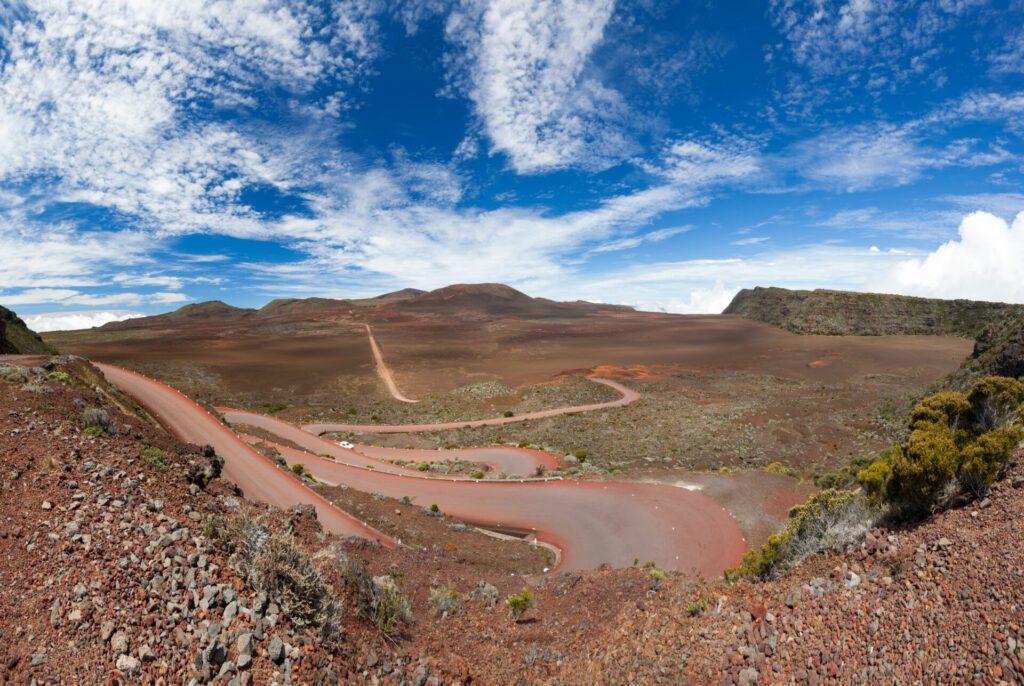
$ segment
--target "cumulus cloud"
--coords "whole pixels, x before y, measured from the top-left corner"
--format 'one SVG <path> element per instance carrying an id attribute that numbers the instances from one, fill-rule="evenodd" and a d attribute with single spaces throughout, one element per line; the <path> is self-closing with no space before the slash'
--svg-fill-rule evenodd
<path id="1" fill-rule="evenodd" d="M 975 212 L 964 218 L 959 228 L 959 238 L 945 243 L 926 256 L 900 262 L 893 270 L 890 277 L 880 283 L 880 289 L 921 296 L 1024 303 L 1024 213 L 1018 214 L 1012 224 L 988 212 Z"/>
<path id="2" fill-rule="evenodd" d="M 619 94 L 586 72 L 591 54 L 601 41 L 614 7 L 614 0 L 468 0 L 448 17 L 446 35 L 462 52 L 455 80 L 471 99 L 493 149 L 508 155 L 513 167 L 520 173 L 532 173 L 578 165 L 598 169 L 618 161 L 636 147 L 622 131 L 628 108 Z"/>
<path id="3" fill-rule="evenodd" d="M 56 312 L 27 315 L 22 317 L 30 329 L 39 332 L 59 331 L 84 329 L 96 327 L 112 322 L 123 321 L 144 316 L 140 313 L 119 311 L 81 311 L 77 312 Z"/>

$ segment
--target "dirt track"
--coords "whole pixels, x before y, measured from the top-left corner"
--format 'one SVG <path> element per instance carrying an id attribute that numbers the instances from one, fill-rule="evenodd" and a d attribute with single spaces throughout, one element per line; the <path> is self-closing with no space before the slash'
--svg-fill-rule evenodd
<path id="1" fill-rule="evenodd" d="M 393 377 L 391 370 L 387 365 L 369 324 L 365 325 L 370 345 L 374 358 L 377 372 L 387 388 L 391 396 L 398 401 L 406 403 L 415 403 L 419 401 L 408 398 L 401 393 Z"/>
<path id="2" fill-rule="evenodd" d="M 575 413 L 586 412 L 623 406 L 634 402 L 640 398 L 639 393 L 617 382 L 605 378 L 589 377 L 591 381 L 611 387 L 621 394 L 621 398 L 607 402 L 557 408 L 525 413 L 516 416 L 464 421 L 422 424 L 384 425 L 362 425 L 331 423 L 320 423 L 304 425 L 303 430 L 319 435 L 327 433 L 412 433 L 502 425 Z"/>
<path id="3" fill-rule="evenodd" d="M 746 545 L 736 521 L 717 503 L 702 495 L 655 484 L 560 481 L 519 483 L 504 481 L 483 482 L 417 478 L 319 460 L 310 460 L 309 454 L 280 445 L 285 460 L 304 463 L 315 477 L 333 483 L 345 483 L 356 489 L 398 497 L 408 496 L 423 504 L 437 504 L 447 513 L 474 523 L 536 533 L 538 539 L 563 551 L 558 571 L 597 567 L 603 563 L 627 567 L 636 560 L 653 560 L 661 567 L 715 576 L 738 561 Z M 306 501 L 316 506 L 321 523 L 330 531 L 391 542 L 388 538 L 334 508 L 258 454 L 192 401 L 169 387 L 129 371 L 107 365 L 98 365 L 112 383 L 135 397 L 185 441 L 212 445 L 225 459 L 225 476 L 239 484 L 249 497 L 283 507 Z"/>
<path id="4" fill-rule="evenodd" d="M 130 371 L 108 365 L 96 363 L 98 367 L 111 383 L 135 398 L 152 413 L 173 433 L 183 440 L 200 445 L 211 445 L 225 461 L 224 476 L 240 486 L 248 498 L 286 509 L 298 503 L 309 503 L 316 507 L 318 519 L 325 529 L 344 536 L 358 536 L 378 540 L 386 544 L 393 544 L 390 538 L 374 530 L 333 506 L 286 474 L 257 452 L 240 440 L 220 422 L 182 394 L 167 386 Z"/>

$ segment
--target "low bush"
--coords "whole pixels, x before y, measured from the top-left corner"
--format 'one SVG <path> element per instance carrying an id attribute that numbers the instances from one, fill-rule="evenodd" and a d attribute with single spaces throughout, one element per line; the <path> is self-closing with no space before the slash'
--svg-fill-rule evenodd
<path id="1" fill-rule="evenodd" d="M 538 597 L 529 590 L 525 590 L 517 595 L 513 595 L 506 598 L 506 603 L 509 608 L 512 617 L 517 620 L 528 610 L 536 605 Z"/>
<path id="2" fill-rule="evenodd" d="M 459 593 L 450 587 L 435 587 L 430 590 L 430 603 L 436 616 L 457 614 L 459 607 Z"/>
<path id="3" fill-rule="evenodd" d="M 255 591 L 265 592 L 298 625 L 310 624 L 320 626 L 332 618 L 336 608 L 332 591 L 307 554 L 296 546 L 291 536 L 283 532 L 275 530 L 262 519 L 241 515 L 210 517 L 204 530 L 208 537 L 217 540 L 231 555 L 231 564 Z"/>
<path id="4" fill-rule="evenodd" d="M 149 447 L 143 450 L 142 458 L 142 462 L 161 471 L 166 470 L 165 454 L 163 450 L 153 447 Z"/>
<path id="5" fill-rule="evenodd" d="M 739 566 L 726 572 L 726 578 L 733 580 L 746 577 L 761 579 L 772 579 L 791 565 L 812 555 L 829 550 L 839 550 L 862 537 L 874 521 L 865 497 L 849 491 L 827 490 L 815 494 L 805 504 L 792 508 L 781 531 L 769 537 L 768 541 L 759 548 L 748 551 L 744 556 Z"/>
<path id="6" fill-rule="evenodd" d="M 536 477 L 542 477 L 546 474 L 547 470 L 546 466 L 542 464 L 538 464 L 535 468 L 534 475 Z"/>
<path id="7" fill-rule="evenodd" d="M 368 573 L 361 563 L 352 559 L 348 564 L 345 575 L 346 588 L 353 599 L 359 613 L 369 620 L 385 635 L 393 634 L 401 625 L 412 624 L 412 614 L 410 602 L 401 592 L 395 579 L 390 576 L 382 576 L 374 577 Z"/>
<path id="8" fill-rule="evenodd" d="M 513 417 L 514 416 L 514 412 L 510 410 L 506 410 L 503 414 L 504 417 L 509 418 Z"/>
<path id="9" fill-rule="evenodd" d="M 860 470 L 856 478 L 873 502 L 887 504 L 896 518 L 914 519 L 942 507 L 958 497 L 983 497 L 997 479 L 1002 477 L 1016 447 L 1024 436 L 1021 413 L 1024 405 L 1024 382 L 1004 377 L 986 377 L 975 383 L 968 393 L 942 392 L 926 398 L 913 409 L 910 419 L 910 436 L 906 444 L 894 447 L 878 461 Z"/>
<path id="10" fill-rule="evenodd" d="M 85 433 L 95 436 L 102 436 L 114 434 L 114 429 L 112 421 L 109 415 L 105 410 L 98 408 L 87 408 L 82 413 L 80 417 L 80 423 Z"/>
<path id="11" fill-rule="evenodd" d="M 471 479 L 483 479 L 485 476 L 485 472 L 479 469 L 475 469 L 470 474 Z"/>
<path id="12" fill-rule="evenodd" d="M 55 371 L 48 374 L 47 377 L 48 380 L 53 381 L 64 384 L 68 383 L 70 379 L 69 375 L 65 372 L 59 371 Z"/>
<path id="13" fill-rule="evenodd" d="M 296 475 L 301 477 L 305 472 L 305 466 L 301 463 L 296 463 L 291 465 L 291 471 Z"/>
<path id="14" fill-rule="evenodd" d="M 793 476 L 796 472 L 791 468 L 778 461 L 773 461 L 765 467 L 765 471 L 772 473 L 788 476 Z"/>
<path id="15" fill-rule="evenodd" d="M 581 462 L 585 462 L 589 455 L 589 451 L 582 449 L 578 449 L 572 454 Z"/>

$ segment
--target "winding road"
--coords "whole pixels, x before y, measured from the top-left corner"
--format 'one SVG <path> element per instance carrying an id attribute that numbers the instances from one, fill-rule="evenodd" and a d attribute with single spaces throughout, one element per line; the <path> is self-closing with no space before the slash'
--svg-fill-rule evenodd
<path id="1" fill-rule="evenodd" d="M 304 425 L 303 430 L 316 434 L 340 432 L 345 433 L 410 433 L 436 431 L 501 425 L 568 414 L 588 412 L 624 406 L 640 399 L 640 394 L 613 380 L 596 377 L 588 377 L 589 380 L 612 388 L 620 394 L 620 398 L 606 402 L 541 410 L 508 417 L 497 417 L 484 419 L 422 424 L 390 425 L 369 425 L 330 423 L 316 423 Z"/>
<path id="2" fill-rule="evenodd" d="M 539 542 L 557 548 L 561 554 L 554 573 L 596 567 L 604 563 L 619 567 L 632 565 L 635 559 L 654 561 L 660 568 L 714 576 L 738 562 L 745 548 L 744 536 L 734 518 L 715 501 L 699 493 L 661 484 L 618 482 L 527 479 L 513 480 L 482 480 L 430 476 L 384 463 L 372 456 L 345 449 L 287 423 L 251 413 L 228 415 L 312 451 L 338 455 L 332 461 L 283 445 L 276 445 L 288 463 L 302 462 L 318 480 L 397 498 L 408 496 L 421 505 L 437 504 L 447 515 L 478 525 L 533 534 Z M 297 503 L 313 504 L 323 528 L 339 535 L 372 538 L 392 547 L 396 541 L 340 510 L 252 448 L 200 406 L 172 388 L 134 372 L 110 365 L 95 363 L 111 383 L 138 400 L 174 434 L 191 443 L 211 445 L 225 461 L 224 476 L 238 484 L 248 498 L 286 509 Z M 543 416 L 607 407 L 607 404 L 544 411 Z M 491 448 L 492 460 L 505 449 Z M 618 404 L 632 401 L 624 393 Z"/>

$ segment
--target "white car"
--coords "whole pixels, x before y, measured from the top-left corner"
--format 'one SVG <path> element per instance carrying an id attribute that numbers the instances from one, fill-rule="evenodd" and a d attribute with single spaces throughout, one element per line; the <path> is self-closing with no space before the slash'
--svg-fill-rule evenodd
<path id="1" fill-rule="evenodd" d="M 350 450 L 354 449 L 354 444 L 348 441 L 342 441 L 337 444 L 342 448 Z"/>

